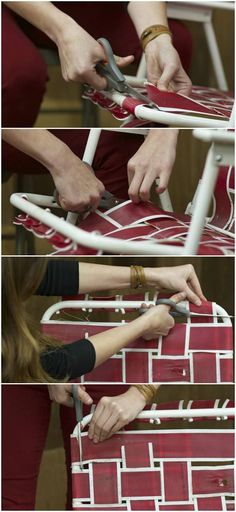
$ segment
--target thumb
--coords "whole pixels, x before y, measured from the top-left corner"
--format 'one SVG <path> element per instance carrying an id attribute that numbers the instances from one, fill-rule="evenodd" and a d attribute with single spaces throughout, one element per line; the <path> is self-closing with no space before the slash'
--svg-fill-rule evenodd
<path id="1" fill-rule="evenodd" d="M 171 300 L 177 304 L 183 300 L 186 299 L 186 292 L 179 292 L 175 294 L 170 297 L 170 301 Z M 169 307 L 168 305 L 169 309 L 172 309 Z"/>
<path id="2" fill-rule="evenodd" d="M 91 396 L 86 392 L 86 388 L 83 386 L 78 386 L 78 395 L 83 404 L 89 405 L 93 403 L 93 400 Z"/>
<path id="3" fill-rule="evenodd" d="M 130 64 L 134 61 L 134 57 L 133 55 L 129 55 L 124 57 L 116 56 L 115 57 L 114 55 L 117 66 L 121 67 L 121 68 L 126 66 Z"/>

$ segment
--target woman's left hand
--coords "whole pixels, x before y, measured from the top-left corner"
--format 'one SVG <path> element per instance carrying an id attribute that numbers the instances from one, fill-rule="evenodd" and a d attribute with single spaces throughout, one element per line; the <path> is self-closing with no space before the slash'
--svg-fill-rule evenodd
<path id="1" fill-rule="evenodd" d="M 127 424 L 134 420 L 141 411 L 142 411 L 146 404 L 144 397 L 136 387 L 131 386 L 125 393 L 117 396 L 104 396 L 99 401 L 91 421 L 88 433 L 88 436 L 95 444 L 109 438 L 116 432 L 123 428 Z"/>
<path id="2" fill-rule="evenodd" d="M 51 400 L 61 405 L 64 405 L 70 407 L 74 407 L 74 400 L 72 394 L 72 384 L 49 384 L 48 387 L 49 396 Z M 85 386 L 78 385 L 78 397 L 84 404 L 88 405 L 92 404 L 93 400 L 87 392 Z"/>
<path id="3" fill-rule="evenodd" d="M 148 81 L 155 85 L 162 91 L 169 91 L 189 96 L 192 89 L 192 85 L 191 81 L 183 68 L 178 54 L 171 42 L 169 35 L 163 34 L 152 40 L 146 45 L 145 52 L 147 67 L 147 77 Z"/>
<path id="4" fill-rule="evenodd" d="M 161 267 L 157 268 L 153 267 L 149 267 L 145 268 L 145 274 L 147 281 L 148 286 L 152 286 L 157 288 L 159 290 L 165 289 L 177 292 L 185 292 L 187 299 L 191 302 L 199 306 L 201 305 L 201 301 L 205 301 L 207 300 L 202 291 L 201 286 L 193 265 L 189 264 L 170 267 Z"/>
<path id="5" fill-rule="evenodd" d="M 128 194 L 130 198 L 134 203 L 138 203 L 141 201 L 148 201 L 150 198 L 150 193 L 152 185 L 157 178 L 159 178 L 159 182 L 156 188 L 157 195 L 163 193 L 168 185 L 169 180 L 175 160 L 176 152 L 176 148 L 178 133 L 178 129 L 159 129 L 157 130 L 150 130 L 144 142 L 135 154 L 129 161 L 127 167 L 129 186 Z"/>

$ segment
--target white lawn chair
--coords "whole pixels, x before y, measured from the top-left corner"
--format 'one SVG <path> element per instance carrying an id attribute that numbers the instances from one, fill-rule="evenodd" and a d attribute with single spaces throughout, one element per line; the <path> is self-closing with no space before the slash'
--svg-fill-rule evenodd
<path id="1" fill-rule="evenodd" d="M 37 236 L 47 239 L 58 252 L 66 254 L 94 254 L 98 253 L 133 254 L 173 254 L 189 255 L 198 253 L 203 254 L 234 254 L 234 234 L 233 230 L 234 222 L 233 212 L 234 178 L 233 168 L 234 160 L 233 146 L 234 142 L 234 133 L 230 131 L 214 130 L 197 130 L 194 135 L 211 143 L 200 184 L 192 205 L 187 206 L 187 215 L 180 215 L 174 214 L 169 196 L 167 192 L 160 196 L 162 209 L 158 208 L 150 203 L 136 205 L 128 201 L 105 212 L 97 211 L 91 214 L 77 226 L 78 215 L 74 213 L 68 213 L 66 220 L 51 213 L 50 208 L 59 209 L 54 197 L 33 194 L 17 193 L 12 194 L 10 202 L 25 214 L 17 216 L 16 223 L 21 224 Z M 100 130 L 92 129 L 90 133 L 86 147 L 83 160 L 91 165 L 100 136 Z M 215 191 L 214 213 L 208 218 L 209 209 Z"/>

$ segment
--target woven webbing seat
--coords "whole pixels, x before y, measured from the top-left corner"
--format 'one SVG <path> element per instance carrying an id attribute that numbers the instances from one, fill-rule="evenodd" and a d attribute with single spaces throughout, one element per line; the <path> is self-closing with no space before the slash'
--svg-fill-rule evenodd
<path id="1" fill-rule="evenodd" d="M 81 382 L 92 383 L 167 383 L 207 383 L 216 384 L 233 382 L 233 338 L 231 321 L 228 317 L 221 320 L 221 315 L 228 315 L 224 310 L 212 302 L 204 303 L 200 308 L 186 302 L 187 306 L 191 312 L 203 313 L 218 316 L 212 317 L 190 317 L 182 323 L 177 323 L 167 336 L 147 341 L 140 338 L 125 348 L 88 374 L 80 378 Z M 55 304 L 46 311 L 42 319 L 42 328 L 44 332 L 60 339 L 65 343 L 70 343 L 84 337 L 88 337 L 125 323 L 129 311 L 136 309 L 144 302 L 153 304 L 156 300 L 149 302 L 147 294 L 142 296 L 134 296 L 117 297 L 117 301 L 113 302 L 106 299 L 92 300 L 88 297 L 81 301 L 71 300 Z M 123 320 L 101 322 L 73 320 L 73 315 L 78 312 L 80 317 L 92 310 L 100 309 L 119 310 L 123 312 Z M 53 314 L 60 311 L 66 315 L 61 320 L 53 319 Z"/>
<path id="2" fill-rule="evenodd" d="M 200 511 L 234 510 L 233 492 L 234 472 L 233 468 L 234 448 L 234 430 L 217 428 L 219 424 L 215 418 L 213 428 L 199 428 L 198 423 L 194 429 L 184 428 L 173 428 L 169 421 L 165 430 L 133 430 L 131 425 L 131 430 L 119 432 L 106 441 L 96 444 L 89 440 L 86 431 L 81 434 L 82 453 L 80 453 L 76 427 L 71 437 L 73 504 L 73 510 L 103 510 L 108 511 L 127 510 L 182 511 L 187 510 Z M 205 405 L 195 401 L 194 408 L 186 411 L 162 410 L 162 418 L 167 419 L 169 414 L 187 416 L 199 415 L 201 419 L 210 414 L 216 414 L 217 409 L 204 409 Z M 155 415 L 160 415 L 160 411 L 145 411 L 139 415 L 139 418 Z M 91 416 L 82 420 L 85 424 L 90 421 Z M 209 401 L 210 406 L 216 406 Z"/>

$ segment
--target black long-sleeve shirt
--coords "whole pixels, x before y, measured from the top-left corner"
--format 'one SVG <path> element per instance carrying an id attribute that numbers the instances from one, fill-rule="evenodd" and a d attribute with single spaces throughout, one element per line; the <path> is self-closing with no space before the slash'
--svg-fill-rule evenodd
<path id="1" fill-rule="evenodd" d="M 61 380 L 67 377 L 69 381 L 91 371 L 95 366 L 96 355 L 94 347 L 90 340 L 86 339 L 82 339 L 66 345 L 44 352 L 41 356 L 41 363 L 44 369 L 49 375 L 55 379 Z M 42 281 L 36 293 L 38 295 L 56 296 L 59 295 L 77 295 L 79 284 L 79 266 L 77 261 L 71 260 L 61 260 L 51 259 L 48 264 L 46 271 Z"/>

